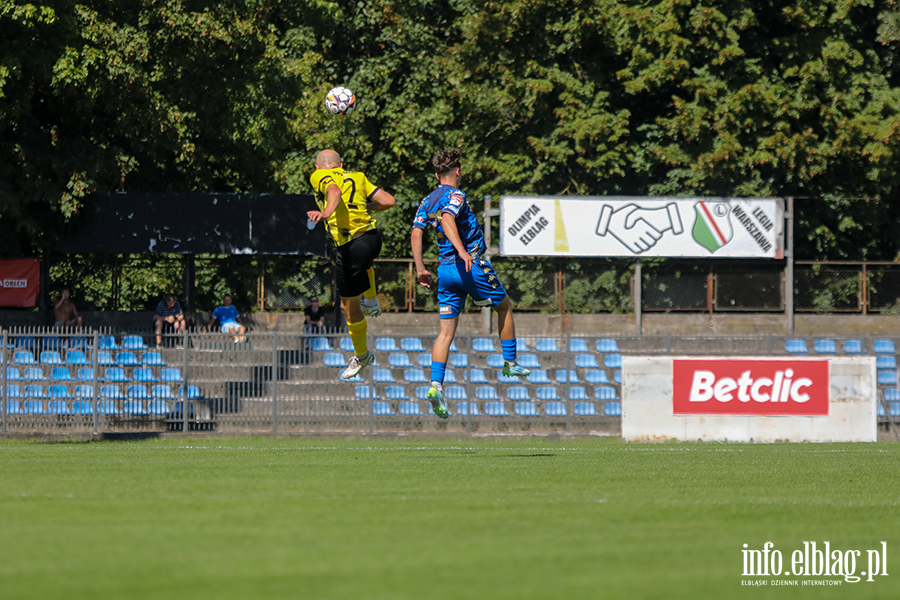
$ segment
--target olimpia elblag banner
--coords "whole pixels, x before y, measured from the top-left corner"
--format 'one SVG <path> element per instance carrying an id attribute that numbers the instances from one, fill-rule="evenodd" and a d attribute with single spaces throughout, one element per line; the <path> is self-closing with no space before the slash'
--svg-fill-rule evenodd
<path id="1" fill-rule="evenodd" d="M 594 197 L 502 196 L 500 208 L 500 254 L 507 256 L 705 257 L 751 258 L 783 258 L 783 242 L 784 202 L 777 198 L 677 198 L 612 196 Z"/>

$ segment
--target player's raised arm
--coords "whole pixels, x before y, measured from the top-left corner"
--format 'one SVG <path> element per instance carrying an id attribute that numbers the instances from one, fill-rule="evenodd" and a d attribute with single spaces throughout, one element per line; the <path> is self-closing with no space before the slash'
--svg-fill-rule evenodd
<path id="1" fill-rule="evenodd" d="M 376 212 L 383 211 L 395 206 L 396 202 L 395 197 L 391 194 L 382 189 L 378 188 L 367 201 L 367 210 Z"/>

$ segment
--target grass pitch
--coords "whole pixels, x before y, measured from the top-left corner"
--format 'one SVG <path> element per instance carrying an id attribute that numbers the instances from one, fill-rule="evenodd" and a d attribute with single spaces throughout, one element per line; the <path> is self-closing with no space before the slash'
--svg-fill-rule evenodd
<path id="1" fill-rule="evenodd" d="M 66 598 L 369 599 L 691 598 L 896 598 L 900 589 L 900 444 L 842 445 L 625 444 L 617 439 L 492 439 L 435 441 L 250 439 L 188 439 L 117 443 L 33 443 L 0 440 L 0 594 L 5 600 Z M 887 542 L 887 576 L 831 587 L 774 587 L 773 580 L 837 580 L 841 577 L 743 577 L 742 544 L 756 550 L 773 541 L 789 569 L 791 553 L 807 541 L 830 542 L 832 549 L 861 551 L 857 572 L 865 569 L 866 551 Z M 742 585 L 747 579 L 768 581 L 764 588 Z"/>

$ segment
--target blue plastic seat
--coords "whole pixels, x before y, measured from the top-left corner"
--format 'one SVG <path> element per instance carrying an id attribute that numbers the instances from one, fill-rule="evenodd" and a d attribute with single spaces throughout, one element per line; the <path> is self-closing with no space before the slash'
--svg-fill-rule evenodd
<path id="1" fill-rule="evenodd" d="M 847 354 L 862 354 L 863 352 L 862 344 L 860 340 L 847 340 L 844 345 L 844 352 Z"/>
<path id="2" fill-rule="evenodd" d="M 112 356 L 111 352 L 107 351 L 97 351 L 97 361 L 100 366 L 115 366 L 116 364 L 115 360 Z"/>
<path id="3" fill-rule="evenodd" d="M 547 402 L 544 406 L 544 411 L 545 415 L 552 417 L 563 417 L 567 414 L 565 402 L 553 401 L 551 402 Z"/>
<path id="4" fill-rule="evenodd" d="M 596 351 L 601 354 L 612 353 L 620 353 L 616 340 L 612 339 L 599 339 L 596 344 Z"/>
<path id="5" fill-rule="evenodd" d="M 529 383 L 536 384 L 547 384 L 552 383 L 545 369 L 536 369 L 531 371 L 531 373 L 525 378 Z"/>
<path id="6" fill-rule="evenodd" d="M 125 397 L 121 390 L 119 386 L 111 385 L 106 385 L 100 387 L 100 398 L 109 399 L 124 399 Z"/>
<path id="7" fill-rule="evenodd" d="M 328 353 L 323 355 L 323 362 L 324 366 L 329 367 L 335 367 L 339 368 L 346 367 L 348 363 L 346 359 L 343 354 L 339 353 Z"/>
<path id="8" fill-rule="evenodd" d="M 141 400 L 126 400 L 123 405 L 122 413 L 127 415 L 142 416 L 146 415 L 147 413 L 145 409 Z"/>
<path id="9" fill-rule="evenodd" d="M 178 419 L 183 419 L 183 410 L 184 401 L 177 401 L 172 404 L 171 414 L 171 418 Z M 192 402 L 188 402 L 187 407 L 188 415 L 192 417 L 194 414 L 194 405 Z"/>
<path id="10" fill-rule="evenodd" d="M 384 416 L 393 415 L 395 414 L 389 403 L 384 401 L 373 401 L 372 411 L 374 415 Z"/>
<path id="11" fill-rule="evenodd" d="M 106 400 L 99 400 L 97 403 L 97 413 L 105 415 L 116 415 L 120 414 L 120 412 L 114 401 L 108 399 Z"/>
<path id="12" fill-rule="evenodd" d="M 94 391 L 93 386 L 87 385 L 78 385 L 75 389 L 75 398 L 86 398 L 90 399 L 93 398 L 93 393 Z"/>
<path id="13" fill-rule="evenodd" d="M 557 369 L 555 377 L 556 382 L 560 384 L 573 383 L 578 383 L 579 379 L 576 370 L 569 370 L 567 376 L 567 371 L 564 369 Z"/>
<path id="14" fill-rule="evenodd" d="M 187 386 L 187 391 L 188 399 L 198 399 L 203 397 L 200 391 L 198 386 L 192 385 Z M 185 391 L 184 386 L 179 386 L 179 397 L 184 399 Z M 189 410 L 193 413 L 193 403 L 189 403 Z"/>
<path id="15" fill-rule="evenodd" d="M 166 400 L 158 399 L 150 400 L 147 404 L 147 414 L 157 416 L 167 415 L 170 411 L 169 405 Z"/>
<path id="16" fill-rule="evenodd" d="M 449 386 L 445 388 L 443 393 L 446 400 L 452 400 L 456 401 L 463 400 L 467 400 L 467 396 L 466 389 L 461 386 L 453 385 L 455 386 Z"/>
<path id="17" fill-rule="evenodd" d="M 499 383 L 510 384 L 517 384 L 521 381 L 519 377 L 515 376 L 508 376 L 503 374 L 502 371 L 497 371 L 497 380 Z"/>
<path id="18" fill-rule="evenodd" d="M 467 371 L 464 375 L 464 380 L 476 384 L 485 384 L 489 383 L 485 371 L 481 369 L 474 369 L 474 368 Z"/>
<path id="19" fill-rule="evenodd" d="M 93 403 L 88 400 L 76 400 L 73 404 L 72 408 L 72 412 L 77 415 L 93 415 Z"/>
<path id="20" fill-rule="evenodd" d="M 540 416 L 535 403 L 529 401 L 527 402 L 517 402 L 514 406 L 514 411 L 516 415 L 526 417 L 533 417 Z"/>
<path id="21" fill-rule="evenodd" d="M 61 356 L 59 352 L 54 350 L 45 350 L 40 353 L 40 364 L 45 365 L 63 365 L 64 363 Z"/>
<path id="22" fill-rule="evenodd" d="M 876 369 L 897 369 L 897 364 L 896 357 L 893 355 L 880 355 L 876 357 Z"/>
<path id="23" fill-rule="evenodd" d="M 595 403 L 591 402 L 586 402 L 582 403 L 577 403 L 573 405 L 573 414 L 577 416 L 599 416 L 599 413 L 597 412 Z"/>
<path id="24" fill-rule="evenodd" d="M 23 398 L 19 385 L 15 384 L 7 384 L 7 389 L 6 398 Z"/>
<path id="25" fill-rule="evenodd" d="M 517 354 L 528 352 L 529 350 L 526 340 L 522 338 L 516 338 L 516 348 Z"/>
<path id="26" fill-rule="evenodd" d="M 494 417 L 502 417 L 509 416 L 509 413 L 506 408 L 503 402 L 497 401 L 493 401 L 491 402 L 487 402 L 484 406 L 484 411 L 486 415 Z"/>
<path id="27" fill-rule="evenodd" d="M 834 354 L 837 352 L 837 348 L 836 343 L 832 340 L 816 340 L 813 347 L 816 353 L 825 354 Z"/>
<path id="28" fill-rule="evenodd" d="M 16 350 L 13 355 L 13 363 L 19 365 L 30 365 L 36 363 L 33 353 L 29 350 Z"/>
<path id="29" fill-rule="evenodd" d="M 413 366 L 409 356 L 407 353 L 399 352 L 401 353 L 393 353 L 389 355 L 388 359 L 388 363 L 390 367 L 404 368 Z"/>
<path id="30" fill-rule="evenodd" d="M 590 350 L 586 340 L 579 338 L 569 339 L 569 352 L 576 353 L 585 353 L 590 352 Z"/>
<path id="31" fill-rule="evenodd" d="M 425 348 L 422 342 L 419 338 L 413 337 L 409 337 L 405 338 L 402 338 L 400 342 L 400 348 L 407 352 L 424 352 Z"/>
<path id="32" fill-rule="evenodd" d="M 158 382 L 159 380 L 154 376 L 153 371 L 149 368 L 143 367 L 135 368 L 132 373 L 132 377 L 134 381 L 145 382 Z"/>
<path id="33" fill-rule="evenodd" d="M 878 385 L 892 385 L 896 386 L 898 381 L 897 372 L 889 370 L 884 370 L 882 371 L 877 371 L 877 381 Z"/>
<path id="34" fill-rule="evenodd" d="M 133 385 L 128 387 L 127 392 L 127 397 L 130 399 L 137 399 L 142 400 L 149 399 L 150 395 L 146 386 L 144 385 Z"/>
<path id="35" fill-rule="evenodd" d="M 405 386 L 395 385 L 385 387 L 385 398 L 392 400 L 406 400 L 409 398 L 405 390 Z"/>
<path id="36" fill-rule="evenodd" d="M 390 369 L 379 368 L 381 369 L 372 369 L 372 381 L 376 383 L 391 383 L 395 382 L 395 380 Z"/>
<path id="37" fill-rule="evenodd" d="M 58 351 L 63 349 L 65 345 L 64 341 L 58 336 L 53 335 L 43 337 L 42 341 L 42 345 L 45 350 L 56 350 Z"/>
<path id="38" fill-rule="evenodd" d="M 44 380 L 42 368 L 38 367 L 26 367 L 23 372 L 23 379 L 27 381 L 40 381 Z"/>
<path id="39" fill-rule="evenodd" d="M 21 376 L 18 368 L 13 366 L 7 366 L 7 381 L 17 381 L 21 379 Z"/>
<path id="40" fill-rule="evenodd" d="M 445 371 L 444 383 L 456 383 L 457 381 L 454 370 L 448 367 Z"/>
<path id="41" fill-rule="evenodd" d="M 486 357 L 486 366 L 493 369 L 498 369 L 502 368 L 505 362 L 501 354 L 491 354 Z"/>
<path id="42" fill-rule="evenodd" d="M 159 352 L 153 351 L 151 352 L 144 352 L 141 359 L 144 366 L 166 366 L 166 363 L 162 357 L 162 354 Z"/>
<path id="43" fill-rule="evenodd" d="M 588 397 L 585 388 L 580 386 L 572 386 L 568 388 L 567 394 L 567 398 L 572 401 L 583 401 L 588 400 Z"/>
<path id="44" fill-rule="evenodd" d="M 377 397 L 374 392 L 374 388 L 367 385 L 361 385 L 355 387 L 354 396 L 356 399 L 365 400 L 371 399 Z"/>
<path id="45" fill-rule="evenodd" d="M 595 369 L 599 368 L 599 364 L 594 354 L 578 354 L 574 356 L 574 363 L 575 367 L 580 368 L 591 369 Z"/>
<path id="46" fill-rule="evenodd" d="M 499 400 L 499 396 L 496 389 L 492 386 L 481 386 L 476 388 L 475 392 L 475 396 L 477 400 L 484 401 L 495 401 Z"/>
<path id="47" fill-rule="evenodd" d="M 800 339 L 793 339 L 785 341 L 785 351 L 789 353 L 808 353 L 807 345 L 805 341 Z"/>
<path id="48" fill-rule="evenodd" d="M 168 367 L 160 369 L 160 373 L 159 380 L 165 382 L 182 382 L 184 381 L 181 374 L 179 368 L 174 368 Z"/>
<path id="49" fill-rule="evenodd" d="M 91 349 L 92 347 L 89 340 L 84 336 L 74 336 L 69 339 L 69 348 L 78 350 Z"/>
<path id="50" fill-rule="evenodd" d="M 613 382 L 617 384 L 621 384 L 622 382 L 622 374 L 621 370 L 616 370 L 614 373 Z"/>
<path id="51" fill-rule="evenodd" d="M 556 340 L 551 338 L 541 338 L 535 341 L 535 350 L 538 352 L 558 352 L 560 351 Z"/>
<path id="52" fill-rule="evenodd" d="M 103 379 L 104 381 L 113 382 L 127 382 L 131 380 L 129 379 L 125 373 L 124 369 L 120 367 L 111 367 L 106 369 Z"/>
<path id="53" fill-rule="evenodd" d="M 19 336 L 15 338 L 15 348 L 20 348 L 32 350 L 35 349 L 35 341 L 33 336 Z"/>
<path id="54" fill-rule="evenodd" d="M 449 350 L 451 352 L 459 352 L 459 351 L 454 338 L 451 342 Z"/>
<path id="55" fill-rule="evenodd" d="M 23 414 L 45 414 L 42 400 L 30 399 L 32 400 L 25 400 L 23 407 Z M 26 398 L 27 396 L 27 390 L 26 392 Z"/>
<path id="56" fill-rule="evenodd" d="M 68 404 L 65 400 L 58 400 L 50 400 L 47 405 L 47 409 L 46 410 L 47 414 L 66 415 L 71 414 Z"/>
<path id="57" fill-rule="evenodd" d="M 496 348 L 494 342 L 492 338 L 474 338 L 472 342 L 472 349 L 474 352 L 485 353 L 496 353 Z"/>
<path id="58" fill-rule="evenodd" d="M 606 386 L 600 386 L 595 388 L 594 393 L 594 399 L 604 401 L 611 400 L 616 400 L 618 397 L 616 389 L 612 387 Z"/>
<path id="59" fill-rule="evenodd" d="M 478 405 L 474 402 L 459 402 L 456 406 L 457 413 L 461 416 L 468 416 L 471 408 L 471 416 L 480 416 Z"/>
<path id="60" fill-rule="evenodd" d="M 395 352 L 399 349 L 394 338 L 390 337 L 380 337 L 375 339 L 375 350 L 381 352 Z"/>
<path id="61" fill-rule="evenodd" d="M 622 359 L 621 355 L 608 355 L 604 357 L 604 366 L 609 369 L 620 369 L 622 365 Z"/>
<path id="62" fill-rule="evenodd" d="M 888 388 L 883 390 L 884 397 L 885 402 L 900 402 L 900 389 L 896 388 Z"/>
<path id="63" fill-rule="evenodd" d="M 610 383 L 606 371 L 598 369 L 594 369 L 586 372 L 585 375 L 585 380 L 587 383 L 594 384 Z"/>
<path id="64" fill-rule="evenodd" d="M 156 399 L 167 400 L 176 398 L 170 386 L 163 384 L 158 384 L 152 386 L 150 390 L 150 394 L 152 398 Z"/>
<path id="65" fill-rule="evenodd" d="M 418 402 L 408 401 L 403 401 L 398 404 L 398 413 L 402 415 L 411 416 L 415 416 L 424 415 Z"/>
<path id="66" fill-rule="evenodd" d="M 122 351 L 117 353 L 116 358 L 116 363 L 121 366 L 136 366 L 141 364 L 137 357 L 135 353 L 130 351 Z"/>
<path id="67" fill-rule="evenodd" d="M 900 404 L 895 403 L 888 406 L 889 411 L 888 413 L 890 417 L 900 417 Z"/>
<path id="68" fill-rule="evenodd" d="M 114 336 L 100 336 L 98 340 L 98 348 L 101 350 L 119 350 L 120 348 L 116 342 Z"/>
<path id="69" fill-rule="evenodd" d="M 341 351 L 348 352 L 354 352 L 354 347 L 351 338 L 347 337 L 340 338 L 339 347 Z"/>
<path id="70" fill-rule="evenodd" d="M 512 401 L 525 401 L 530 400 L 530 394 L 528 388 L 521 386 L 514 386 L 507 388 L 506 393 L 507 398 Z"/>
<path id="71" fill-rule="evenodd" d="M 895 346 L 893 340 L 882 339 L 880 340 L 875 340 L 873 344 L 873 352 L 880 354 L 896 354 Z"/>
<path id="72" fill-rule="evenodd" d="M 560 399 L 556 386 L 543 386 L 537 388 L 535 392 L 535 397 L 539 400 L 547 402 L 548 401 L 559 401 Z"/>
<path id="73" fill-rule="evenodd" d="M 604 405 L 604 415 L 608 416 L 617 417 L 621 416 L 621 402 L 611 402 Z"/>
<path id="74" fill-rule="evenodd" d="M 537 369 L 541 368 L 540 362 L 536 354 L 524 354 L 518 356 L 516 362 L 521 366 L 530 369 Z"/>
<path id="75" fill-rule="evenodd" d="M 458 353 L 449 356 L 449 364 L 457 368 L 466 368 L 468 365 L 468 357 L 466 354 Z"/>
<path id="76" fill-rule="evenodd" d="M 48 385 L 47 394 L 48 397 L 54 399 L 66 399 L 71 398 L 69 394 L 68 389 L 65 385 L 59 384 L 53 384 L 49 386 Z"/>
<path id="77" fill-rule="evenodd" d="M 93 369 L 90 367 L 83 367 L 78 369 L 76 376 L 77 380 L 82 381 L 93 381 L 94 379 Z"/>
<path id="78" fill-rule="evenodd" d="M 50 373 L 50 379 L 56 381 L 72 381 L 73 378 L 68 368 L 64 367 L 52 367 Z"/>
<path id="79" fill-rule="evenodd" d="M 423 368 L 429 368 L 432 363 L 432 357 L 430 353 L 425 353 L 417 355 L 416 360 L 416 365 Z"/>
<path id="80" fill-rule="evenodd" d="M 313 337 L 309 339 L 309 349 L 313 351 L 332 351 L 333 348 L 328 338 L 322 337 Z"/>
<path id="81" fill-rule="evenodd" d="M 66 364 L 73 366 L 81 366 L 90 364 L 84 352 L 80 350 L 73 350 L 69 349 L 66 354 Z"/>
<path id="82" fill-rule="evenodd" d="M 413 368 L 404 370 L 404 381 L 410 383 L 426 383 L 430 380 L 426 376 L 424 370 L 417 368 Z"/>
<path id="83" fill-rule="evenodd" d="M 123 337 L 122 344 L 122 348 L 130 350 L 145 350 L 149 348 L 144 342 L 142 336 L 138 335 L 127 335 Z"/>
<path id="84" fill-rule="evenodd" d="M 7 415 L 18 415 L 23 413 L 19 400 L 7 400 Z"/>

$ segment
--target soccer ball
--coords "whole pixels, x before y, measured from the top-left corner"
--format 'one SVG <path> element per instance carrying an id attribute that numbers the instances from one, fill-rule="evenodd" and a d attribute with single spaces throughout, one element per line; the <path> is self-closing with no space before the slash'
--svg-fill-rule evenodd
<path id="1" fill-rule="evenodd" d="M 346 115 L 353 111 L 356 105 L 356 97 L 350 89 L 343 87 L 336 87 L 328 92 L 325 101 L 326 108 L 332 113 L 341 116 Z"/>

